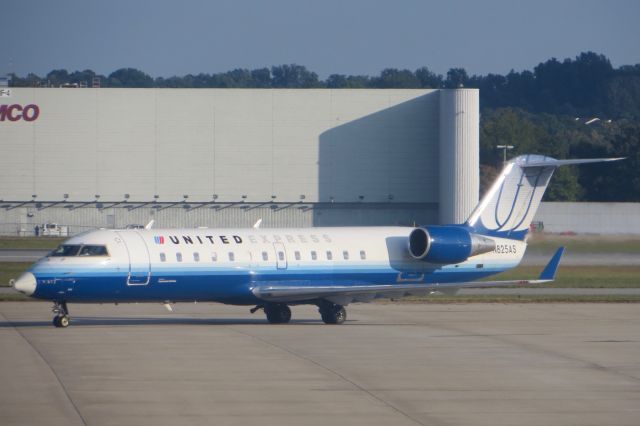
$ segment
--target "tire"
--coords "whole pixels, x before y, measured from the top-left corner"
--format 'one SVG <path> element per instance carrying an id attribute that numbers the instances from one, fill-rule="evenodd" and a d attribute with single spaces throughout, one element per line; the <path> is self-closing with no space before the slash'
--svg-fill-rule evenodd
<path id="1" fill-rule="evenodd" d="M 65 328 L 69 326 L 70 320 L 70 318 L 66 315 L 64 315 L 59 317 L 59 321 L 60 327 Z"/>
<path id="2" fill-rule="evenodd" d="M 60 318 L 59 316 L 55 316 L 53 319 L 53 324 L 56 328 L 60 328 L 61 326 L 60 322 Z"/>
<path id="3" fill-rule="evenodd" d="M 288 323 L 291 318 L 291 311 L 289 307 L 285 304 L 270 304 L 272 305 L 267 305 L 264 309 L 268 322 L 272 324 L 277 324 Z"/>
<path id="4" fill-rule="evenodd" d="M 343 324 L 346 320 L 347 315 L 344 307 L 339 305 L 335 305 L 332 307 L 321 310 L 321 317 L 324 323 L 329 324 Z"/>

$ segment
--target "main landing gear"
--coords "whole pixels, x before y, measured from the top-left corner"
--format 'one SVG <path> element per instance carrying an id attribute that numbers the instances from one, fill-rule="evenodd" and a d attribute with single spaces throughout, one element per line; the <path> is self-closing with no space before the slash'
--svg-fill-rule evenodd
<path id="1" fill-rule="evenodd" d="M 65 328 L 69 326 L 70 322 L 69 312 L 67 306 L 66 302 L 54 302 L 54 306 L 52 310 L 56 315 L 53 319 L 53 325 L 58 328 Z"/>
<path id="2" fill-rule="evenodd" d="M 264 309 L 268 322 L 272 324 L 279 324 L 288 323 L 291 318 L 291 311 L 289 307 L 285 304 L 277 303 L 269 303 L 264 306 Z"/>
<path id="3" fill-rule="evenodd" d="M 318 306 L 322 319 L 325 324 L 341 324 L 345 322 L 347 316 L 345 308 L 343 306 L 326 301 L 322 301 Z"/>
<path id="4" fill-rule="evenodd" d="M 291 318 L 291 310 L 285 303 L 268 303 L 263 305 L 259 305 L 251 309 L 250 312 L 253 313 L 260 309 L 264 309 L 268 322 L 272 324 L 279 324 L 288 323 Z M 317 305 L 323 322 L 327 324 L 341 324 L 345 322 L 347 316 L 345 308 L 341 305 L 336 304 L 322 299 Z"/>

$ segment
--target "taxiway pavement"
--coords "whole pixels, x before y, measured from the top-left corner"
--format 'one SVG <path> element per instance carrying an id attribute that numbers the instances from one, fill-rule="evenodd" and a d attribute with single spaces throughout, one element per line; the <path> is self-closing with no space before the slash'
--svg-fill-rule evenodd
<path id="1" fill-rule="evenodd" d="M 491 304 L 449 305 L 377 304 L 349 305 L 347 322 L 340 326 L 323 325 L 314 306 L 293 307 L 292 324 L 268 325 L 260 312 L 251 316 L 246 308 L 211 304 L 178 304 L 171 314 L 158 305 L 71 305 L 72 325 L 67 329 L 53 329 L 48 303 L 30 302 L 0 302 L 0 345 L 3 361 L 0 365 L 0 425 L 202 425 L 286 425 L 494 425 L 638 425 L 640 408 L 640 304 Z"/>

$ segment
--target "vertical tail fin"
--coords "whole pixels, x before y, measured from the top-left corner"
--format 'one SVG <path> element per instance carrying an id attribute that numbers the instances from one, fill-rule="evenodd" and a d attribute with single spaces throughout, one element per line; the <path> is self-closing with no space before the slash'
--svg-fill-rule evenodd
<path id="1" fill-rule="evenodd" d="M 467 220 L 466 225 L 474 229 L 476 233 L 505 238 L 524 240 L 525 237 L 552 175 L 556 168 L 563 165 L 567 165 L 619 160 L 622 158 L 558 160 L 540 155 L 523 155 L 510 160 L 506 165 L 497 179 Z"/>

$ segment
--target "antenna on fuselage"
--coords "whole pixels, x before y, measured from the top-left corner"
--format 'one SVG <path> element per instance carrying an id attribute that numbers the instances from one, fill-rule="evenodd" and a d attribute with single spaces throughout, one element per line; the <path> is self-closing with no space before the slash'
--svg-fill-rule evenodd
<path id="1" fill-rule="evenodd" d="M 258 229 L 260 227 L 262 220 L 262 218 L 261 218 L 257 220 L 253 226 L 254 229 Z"/>
<path id="2" fill-rule="evenodd" d="M 152 229 L 153 225 L 155 221 L 156 220 L 152 220 L 146 225 L 145 225 L 144 229 L 148 230 L 151 229 Z"/>

